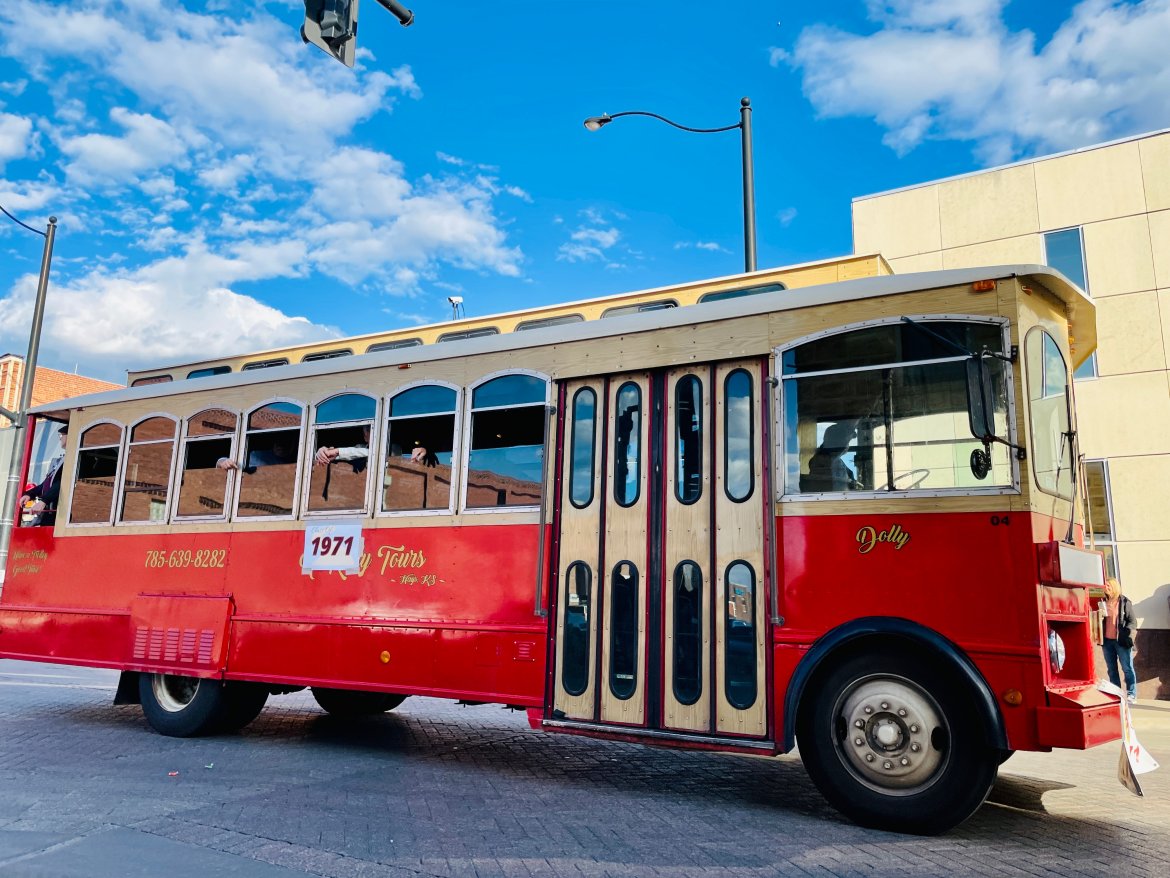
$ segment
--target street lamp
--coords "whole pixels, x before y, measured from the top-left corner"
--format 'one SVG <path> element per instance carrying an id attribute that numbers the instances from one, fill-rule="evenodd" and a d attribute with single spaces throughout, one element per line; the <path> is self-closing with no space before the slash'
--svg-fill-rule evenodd
<path id="1" fill-rule="evenodd" d="M 625 116 L 646 116 L 657 119 L 680 130 L 696 133 L 715 133 L 737 129 L 741 130 L 743 187 L 745 258 L 745 270 L 751 272 L 756 270 L 756 242 L 751 120 L 751 107 L 749 97 L 743 97 L 740 103 L 740 121 L 733 125 L 714 128 L 695 128 L 682 125 L 656 113 L 644 111 L 626 111 L 613 114 L 604 114 L 586 119 L 584 124 L 588 131 L 597 131 L 615 119 Z"/>

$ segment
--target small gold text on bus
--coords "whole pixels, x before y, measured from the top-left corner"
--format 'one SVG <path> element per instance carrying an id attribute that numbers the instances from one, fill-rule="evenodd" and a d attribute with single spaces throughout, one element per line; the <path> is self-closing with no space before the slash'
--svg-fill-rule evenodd
<path id="1" fill-rule="evenodd" d="M 878 543 L 888 543 L 893 545 L 896 550 L 900 550 L 910 539 L 910 534 L 899 525 L 895 524 L 883 530 L 879 530 L 871 526 L 864 526 L 859 529 L 856 535 L 856 540 L 859 545 L 859 553 L 868 554 Z"/>

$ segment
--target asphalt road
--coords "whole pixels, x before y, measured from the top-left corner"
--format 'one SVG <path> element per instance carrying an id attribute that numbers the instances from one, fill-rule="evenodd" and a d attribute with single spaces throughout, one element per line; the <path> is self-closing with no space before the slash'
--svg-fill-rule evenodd
<path id="1" fill-rule="evenodd" d="M 304 693 L 273 698 L 259 719 L 239 735 L 187 740 L 164 738 L 149 730 L 137 706 L 112 706 L 116 675 L 107 671 L 0 661 L 0 875 L 169 878 L 331 876 L 342 878 L 494 876 L 968 876 L 1169 876 L 1170 872 L 1170 703 L 1141 703 L 1135 713 L 1140 738 L 1167 767 L 1141 777 L 1146 796 L 1135 798 L 1115 779 L 1120 746 L 1045 754 L 1017 754 L 1003 766 L 991 799 L 967 822 L 943 838 L 909 837 L 861 829 L 844 820 L 819 797 L 795 755 L 769 759 L 663 750 L 531 731 L 524 716 L 497 706 L 464 707 L 433 699 L 409 698 L 395 713 L 360 721 L 330 718 Z"/>

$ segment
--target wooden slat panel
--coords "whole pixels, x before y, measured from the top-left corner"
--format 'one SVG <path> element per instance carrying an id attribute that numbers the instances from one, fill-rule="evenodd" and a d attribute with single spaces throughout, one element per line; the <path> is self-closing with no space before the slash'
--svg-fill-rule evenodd
<path id="1" fill-rule="evenodd" d="M 762 465 L 770 450 L 761 448 L 762 403 L 760 394 L 768 390 L 761 383 L 758 365 L 754 363 L 719 365 L 715 371 L 715 440 L 716 566 L 713 592 L 716 599 L 714 617 L 715 637 L 716 731 L 763 737 L 767 732 L 766 710 L 767 706 L 765 636 L 767 621 L 764 602 L 768 584 L 764 581 L 763 547 L 764 511 L 772 506 L 763 495 Z M 726 652 L 725 622 L 729 598 L 726 579 L 728 567 L 735 561 L 745 561 L 755 573 L 755 619 L 757 694 L 753 704 L 744 711 L 733 707 L 726 697 Z M 754 479 L 751 496 L 743 502 L 734 502 L 727 496 L 725 464 L 727 404 L 723 393 L 726 377 L 737 368 L 744 368 L 752 378 L 753 471 Z"/>
<path id="2" fill-rule="evenodd" d="M 560 503 L 560 551 L 558 571 L 556 671 L 554 707 L 573 719 L 593 720 L 597 694 L 596 661 L 598 643 L 599 543 L 600 514 L 603 502 L 601 462 L 603 441 L 604 382 L 600 379 L 570 383 L 567 388 L 566 399 L 563 476 Z M 589 661 L 588 684 L 584 692 L 574 696 L 565 691 L 563 683 L 563 656 L 566 614 L 569 608 L 569 567 L 578 560 L 589 567 L 591 579 L 587 616 L 587 629 L 589 633 Z M 595 394 L 593 499 L 585 508 L 577 508 L 570 500 L 572 485 L 571 461 L 573 442 L 573 403 L 575 395 L 583 388 L 591 388 Z"/>
<path id="3" fill-rule="evenodd" d="M 666 464 L 665 493 L 666 527 L 663 608 L 663 680 L 663 723 L 666 728 L 709 732 L 712 682 L 710 674 L 712 576 L 711 565 L 711 499 L 713 462 L 710 458 L 711 404 L 710 369 L 685 368 L 670 371 L 666 378 Z M 676 649 L 674 633 L 675 598 L 674 571 L 682 561 L 695 561 L 702 572 L 701 633 L 700 665 L 702 670 L 701 698 L 692 705 L 684 705 L 675 697 L 673 684 Z M 676 385 L 685 375 L 693 375 L 700 380 L 703 388 L 701 418 L 702 451 L 703 455 L 701 493 L 697 502 L 688 505 L 679 502 L 677 494 Z"/>
<path id="4" fill-rule="evenodd" d="M 605 480 L 606 526 L 604 536 L 604 554 L 602 575 L 604 579 L 604 605 L 602 675 L 601 719 L 605 721 L 641 725 L 645 718 L 646 666 L 646 623 L 648 556 L 647 519 L 649 480 L 648 461 L 650 384 L 649 374 L 640 373 L 634 376 L 610 378 L 608 387 L 607 456 L 609 461 Z M 634 693 L 629 699 L 619 699 L 610 691 L 609 674 L 611 654 L 612 592 L 611 574 L 617 564 L 624 561 L 632 562 L 638 569 L 638 644 L 637 679 Z M 640 449 L 641 453 L 640 488 L 637 502 L 628 507 L 622 507 L 614 500 L 614 448 L 617 393 L 628 380 L 634 383 L 641 389 Z"/>

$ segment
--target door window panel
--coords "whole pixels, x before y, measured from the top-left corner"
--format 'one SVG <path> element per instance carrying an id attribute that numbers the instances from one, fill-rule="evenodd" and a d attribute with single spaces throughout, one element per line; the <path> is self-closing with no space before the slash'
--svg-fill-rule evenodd
<path id="1" fill-rule="evenodd" d="M 176 433 L 176 421 L 165 417 L 152 417 L 134 426 L 131 431 L 123 480 L 122 503 L 119 518 L 120 522 L 165 522 Z"/>
<path id="2" fill-rule="evenodd" d="M 751 375 L 745 369 L 737 369 L 726 376 L 724 390 L 725 424 L 724 446 L 725 450 L 725 483 L 727 496 L 735 502 L 746 501 L 751 495 L 755 484 L 754 471 L 753 391 Z"/>
<path id="3" fill-rule="evenodd" d="M 382 504 L 383 511 L 400 511 L 433 509 L 446 510 L 451 506 L 452 462 L 455 445 L 457 394 L 454 389 L 438 385 L 422 385 L 405 390 L 392 397 L 388 402 L 386 467 L 383 475 Z"/>
<path id="4" fill-rule="evenodd" d="M 675 497 L 683 504 L 692 504 L 700 498 L 702 492 L 703 440 L 702 420 L 703 412 L 702 383 L 695 375 L 686 375 L 679 379 L 675 388 Z"/>
<path id="5" fill-rule="evenodd" d="M 673 618 L 673 690 L 676 700 L 683 705 L 691 705 L 698 701 L 702 692 L 702 625 L 703 587 L 702 574 L 698 565 L 691 561 L 684 561 L 677 566 L 674 573 Z"/>
<path id="6" fill-rule="evenodd" d="M 122 434 L 122 427 L 107 423 L 91 427 L 82 434 L 76 475 L 70 507 L 70 522 L 79 524 L 98 523 L 109 523 L 111 519 Z"/>
<path id="7" fill-rule="evenodd" d="M 638 637 L 638 570 L 631 562 L 621 561 L 614 567 L 611 579 L 611 617 L 609 677 L 610 691 L 617 699 L 628 700 L 637 689 Z"/>
<path id="8" fill-rule="evenodd" d="M 565 601 L 562 664 L 562 684 L 568 695 L 579 696 L 588 689 L 589 680 L 590 615 L 591 571 L 585 563 L 578 561 L 569 566 L 565 582 Z"/>
<path id="9" fill-rule="evenodd" d="M 310 480 L 307 512 L 358 511 L 366 509 L 371 436 L 377 405 L 374 399 L 366 395 L 349 393 L 336 396 L 322 402 L 315 409 L 312 441 L 310 445 L 313 454 L 323 448 L 335 448 L 338 453 L 332 463 L 321 465 L 314 460 L 310 462 Z"/>
<path id="10" fill-rule="evenodd" d="M 540 504 L 543 451 L 545 434 L 547 386 L 545 380 L 527 375 L 507 375 L 487 382 L 473 390 L 471 420 L 471 440 L 468 461 L 466 504 L 468 508 L 534 506 Z"/>
<path id="11" fill-rule="evenodd" d="M 617 395 L 614 435 L 614 484 L 615 500 L 623 507 L 631 506 L 638 501 L 641 481 L 640 476 L 641 455 L 640 451 L 642 403 L 640 386 L 632 382 L 628 382 L 619 388 Z"/>
<path id="12" fill-rule="evenodd" d="M 283 401 L 266 404 L 249 415 L 237 510 L 237 516 L 245 518 L 287 516 L 293 515 L 303 407 L 297 403 Z"/>
<path id="13" fill-rule="evenodd" d="M 750 708 L 757 698 L 757 679 L 755 578 L 753 569 L 746 562 L 738 561 L 729 565 L 726 576 L 726 589 L 727 601 L 725 623 L 725 693 L 728 701 L 733 707 L 741 710 Z"/>
<path id="14" fill-rule="evenodd" d="M 182 455 L 182 471 L 177 502 L 176 518 L 203 517 L 224 518 L 229 472 L 217 466 L 218 460 L 232 457 L 232 444 L 238 425 L 238 415 L 223 409 L 207 409 L 192 416 L 187 423 L 187 432 Z"/>
<path id="15" fill-rule="evenodd" d="M 575 393 L 573 403 L 572 432 L 570 462 L 570 501 L 573 506 L 580 509 L 589 506 L 593 501 L 596 463 L 594 449 L 596 430 L 596 393 L 590 388 L 582 388 Z"/>

